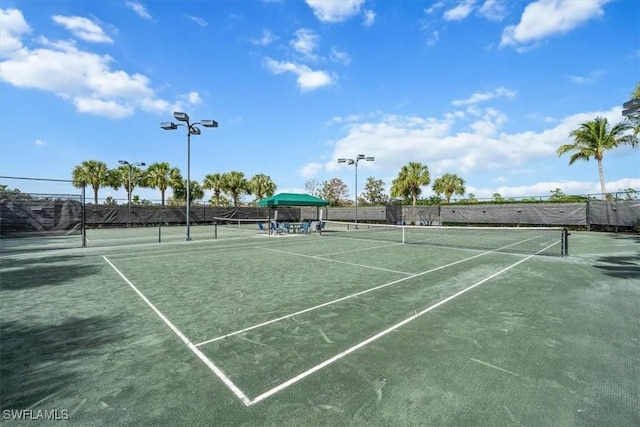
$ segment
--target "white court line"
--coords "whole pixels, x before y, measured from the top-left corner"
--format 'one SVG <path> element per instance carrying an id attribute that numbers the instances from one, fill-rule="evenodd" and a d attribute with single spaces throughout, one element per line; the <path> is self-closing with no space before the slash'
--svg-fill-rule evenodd
<path id="1" fill-rule="evenodd" d="M 317 371 L 333 363 L 338 360 L 380 338 L 436 308 L 480 285 L 505 272 L 537 255 L 533 254 L 487 277 L 447 298 L 380 332 L 352 347 L 334 356 L 269 390 L 253 399 L 248 405 L 255 404 L 281 391 Z M 538 252 L 539 253 L 549 248 L 548 247 Z"/>
<path id="2" fill-rule="evenodd" d="M 226 376 L 223 371 L 214 364 L 166 317 L 145 297 L 111 261 L 105 256 L 103 256 L 104 259 L 120 276 L 142 299 L 188 347 L 232 392 L 248 407 L 251 403 L 250 399 Z"/>
<path id="3" fill-rule="evenodd" d="M 384 245 L 355 249 L 342 251 L 315 255 L 315 257 L 324 257 L 331 256 L 348 253 L 364 251 L 383 248 L 395 246 L 402 245 L 402 243 L 388 243 Z"/>
<path id="4" fill-rule="evenodd" d="M 405 272 L 367 265 L 352 263 L 344 261 L 337 260 L 324 258 L 318 255 L 309 255 L 279 250 L 271 248 L 261 247 L 255 247 L 259 249 L 289 255 L 297 256 L 330 262 L 348 265 L 354 267 L 358 267 L 376 270 L 394 273 L 406 275 L 413 275 L 414 273 Z"/>
<path id="5" fill-rule="evenodd" d="M 343 301 L 380 289 L 420 276 L 436 271 L 464 262 L 492 253 L 493 252 L 486 252 L 441 266 L 390 282 L 349 295 L 327 302 L 277 318 L 236 331 L 214 338 L 196 344 L 197 347 L 233 336 L 277 322 L 305 313 Z"/>

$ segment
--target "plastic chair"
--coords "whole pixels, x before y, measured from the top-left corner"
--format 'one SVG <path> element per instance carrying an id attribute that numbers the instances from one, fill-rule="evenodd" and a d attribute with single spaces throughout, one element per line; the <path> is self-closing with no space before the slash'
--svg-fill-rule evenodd
<path id="1" fill-rule="evenodd" d="M 306 221 L 305 221 L 301 223 L 300 226 L 301 233 L 307 234 L 309 233 L 310 223 Z"/>
<path id="2" fill-rule="evenodd" d="M 283 234 L 285 230 L 282 226 L 278 225 L 275 221 L 272 221 L 271 224 L 271 229 L 274 235 L 275 234 Z"/>

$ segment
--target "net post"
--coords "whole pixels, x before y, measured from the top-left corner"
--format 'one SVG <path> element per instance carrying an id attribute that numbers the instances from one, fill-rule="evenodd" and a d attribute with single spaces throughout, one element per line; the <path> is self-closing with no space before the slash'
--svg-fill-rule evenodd
<path id="1" fill-rule="evenodd" d="M 214 240 L 217 240 L 218 236 L 218 222 L 216 221 L 215 220 L 213 224 L 214 226 Z"/>
<path id="2" fill-rule="evenodd" d="M 568 237 L 569 235 L 567 227 L 563 228 L 562 237 L 562 256 L 564 257 L 569 255 L 568 252 Z"/>
<path id="3" fill-rule="evenodd" d="M 406 243 L 405 234 L 405 230 L 406 228 L 403 224 L 402 229 L 402 242 L 403 244 Z"/>

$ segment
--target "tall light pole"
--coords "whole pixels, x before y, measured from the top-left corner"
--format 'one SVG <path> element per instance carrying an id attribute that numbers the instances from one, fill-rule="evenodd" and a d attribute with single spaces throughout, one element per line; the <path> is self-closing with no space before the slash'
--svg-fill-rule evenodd
<path id="1" fill-rule="evenodd" d="M 371 161 L 375 161 L 375 157 L 370 156 L 366 156 L 363 154 L 358 154 L 355 159 L 341 158 L 337 159 L 338 163 L 346 163 L 349 165 L 355 165 L 355 223 L 358 224 L 358 168 L 358 163 L 360 160 Z"/>
<path id="2" fill-rule="evenodd" d="M 190 135 L 200 135 L 202 131 L 195 125 L 201 125 L 205 127 L 213 128 L 218 127 L 218 123 L 214 120 L 202 120 L 199 122 L 191 123 L 188 115 L 183 112 L 174 112 L 174 118 L 179 121 L 187 123 L 186 124 L 180 123 L 177 124 L 173 122 L 161 122 L 161 128 L 167 130 L 174 130 L 181 126 L 186 127 L 187 131 L 187 177 L 186 200 L 186 224 L 187 226 L 186 237 L 187 242 L 191 240 L 190 233 Z"/>
<path id="3" fill-rule="evenodd" d="M 127 184 L 128 202 L 128 226 L 131 226 L 131 206 L 132 184 L 132 168 L 135 166 L 143 166 L 147 165 L 143 162 L 136 162 L 132 163 L 124 160 L 118 160 L 120 164 L 128 166 L 128 180 Z"/>

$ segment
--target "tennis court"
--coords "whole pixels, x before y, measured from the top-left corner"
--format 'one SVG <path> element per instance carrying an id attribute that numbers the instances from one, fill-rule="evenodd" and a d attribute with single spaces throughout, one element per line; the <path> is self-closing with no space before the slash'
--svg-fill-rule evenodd
<path id="1" fill-rule="evenodd" d="M 555 248 L 564 245 L 562 235 L 526 234 L 526 230 L 484 238 L 479 231 L 461 230 L 457 245 L 442 235 L 425 243 L 413 228 L 391 231 L 328 227 L 325 233 L 266 236 L 251 228 L 195 229 L 192 241 L 140 242 L 134 231 L 120 230 L 111 237 L 119 242 L 93 246 L 89 231 L 87 248 L 17 251 L 18 243 L 1 242 L 2 343 L 2 411 L 66 411 L 66 422 L 75 425 L 384 425 L 638 425 L 640 331 L 640 236 L 572 232 L 569 257 L 557 256 Z"/>

